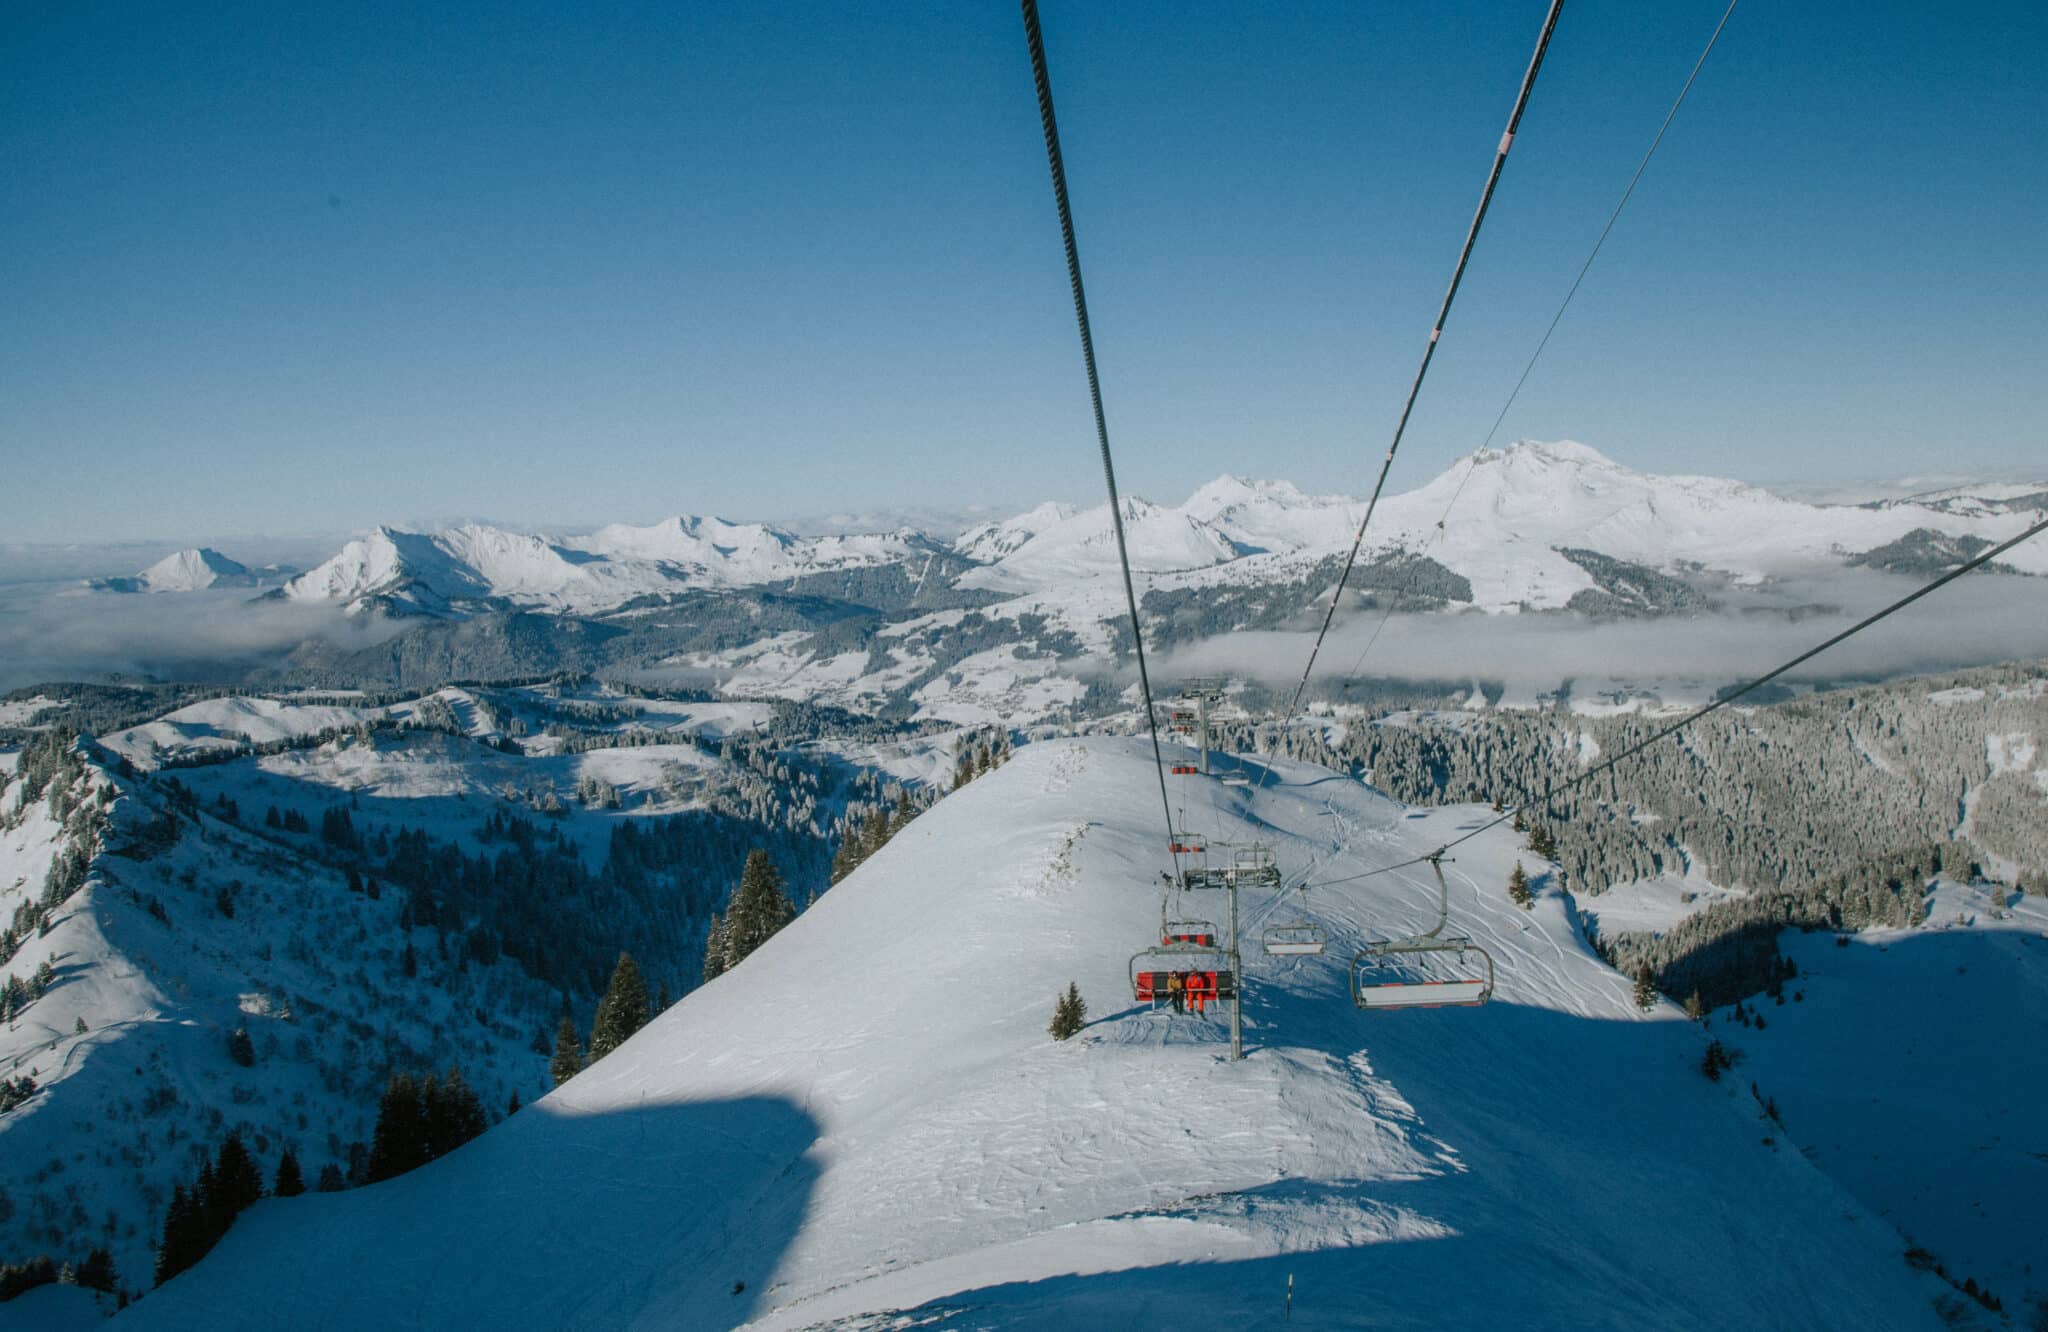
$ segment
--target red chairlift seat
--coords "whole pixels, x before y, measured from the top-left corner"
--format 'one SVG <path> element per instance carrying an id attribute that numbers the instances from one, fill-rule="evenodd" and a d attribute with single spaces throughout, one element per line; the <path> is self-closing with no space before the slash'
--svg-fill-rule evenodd
<path id="1" fill-rule="evenodd" d="M 1211 1002 L 1237 999 L 1237 973 L 1231 970 L 1231 955 L 1212 949 L 1147 949 L 1130 960 L 1130 996 L 1142 1004 L 1164 1004 L 1174 998 L 1170 979 L 1176 975 L 1182 976 L 1182 994 L 1192 999 L 1198 993 L 1187 986 L 1200 986 L 1200 996 Z"/>
<path id="2" fill-rule="evenodd" d="M 1190 764 L 1174 764 L 1171 769 L 1173 775 L 1198 775 L 1198 769 L 1196 765 Z"/>

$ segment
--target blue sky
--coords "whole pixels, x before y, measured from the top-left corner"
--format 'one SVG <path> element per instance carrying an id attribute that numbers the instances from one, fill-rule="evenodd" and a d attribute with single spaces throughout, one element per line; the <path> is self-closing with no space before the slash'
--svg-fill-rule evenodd
<path id="1" fill-rule="evenodd" d="M 769 517 L 894 506 L 1094 501 L 1100 484 L 1018 15 L 1009 3 L 757 4 L 7 5 L 0 22 L 0 521 L 13 541 L 333 530 L 433 514 L 570 525 L 687 512 Z M 2043 237 L 2048 20 L 2039 6 L 1744 2 L 1502 436 L 1578 437 L 1643 470 L 1708 472 L 1770 482 L 2048 470 Z M 1543 3 L 1105 5 L 1046 0 L 1043 12 L 1123 485 L 1170 502 L 1223 470 L 1359 493 L 1375 472 L 1541 17 Z M 1723 0 L 1570 0 L 1392 483 L 1412 487 L 1478 444 L 1714 22 Z"/>

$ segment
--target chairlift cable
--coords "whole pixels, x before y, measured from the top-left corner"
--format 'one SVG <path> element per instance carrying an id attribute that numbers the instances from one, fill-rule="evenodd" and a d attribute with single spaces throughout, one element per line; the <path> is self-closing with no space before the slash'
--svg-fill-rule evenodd
<path id="1" fill-rule="evenodd" d="M 1179 852 L 1171 850 L 1175 833 L 1158 730 L 1113 463 L 1057 125 L 1036 0 L 1020 0 L 1069 278 L 1122 576 L 1132 630 L 1145 716 L 1154 756 L 1176 880 L 1179 875 Z"/>
<path id="2" fill-rule="evenodd" d="M 2044 518 L 2014 536 L 1982 552 L 1962 564 L 1777 667 L 1702 706 L 1554 788 L 1546 787 L 1541 799 L 1545 804 L 1613 769 L 1618 764 L 1714 712 L 1734 702 L 1961 577 L 1985 565 L 2048 529 L 2048 518 Z M 1441 845 L 1430 853 L 1355 875 L 1321 881 L 1307 886 L 1325 886 L 1354 882 L 1427 862 L 1513 818 L 1521 806 L 1517 806 Z"/>
<path id="3" fill-rule="evenodd" d="M 1735 9 L 1738 0 L 1731 0 L 1701 53 L 1633 175 L 1532 354 L 1521 375 L 1500 411 L 1480 448 L 1489 446 L 1542 354 L 1661 143 Z"/>
<path id="4" fill-rule="evenodd" d="M 1490 428 L 1478 451 L 1484 451 L 1495 439 L 1507 415 L 1522 390 L 1636 188 L 1740 0 L 1731 0 L 1705 45 L 1632 176 Z M 1431 544 L 1442 542 L 1446 521 L 1476 469 L 1476 465 L 1465 470 L 1431 533 Z M 1346 678 L 1355 678 L 1395 610 L 1391 600 Z"/>
<path id="5" fill-rule="evenodd" d="M 1323 624 L 1317 635 L 1287 714 L 1293 716 L 1307 687 L 1316 660 L 1334 617 L 1426 376 L 1494 194 L 1561 11 L 1563 0 L 1552 0 L 1532 56 L 1523 78 L 1511 115 L 1501 138 L 1451 279 L 1445 293 L 1354 542 L 1348 554 Z"/>

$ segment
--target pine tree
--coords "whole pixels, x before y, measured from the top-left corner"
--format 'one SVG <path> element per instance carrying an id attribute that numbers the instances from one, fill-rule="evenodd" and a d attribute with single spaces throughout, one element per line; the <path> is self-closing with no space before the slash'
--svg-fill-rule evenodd
<path id="1" fill-rule="evenodd" d="M 425 1098 L 419 1081 L 408 1071 L 393 1074 L 381 1099 L 364 1180 L 372 1183 L 396 1177 L 424 1163 L 427 1158 L 428 1131 Z"/>
<path id="2" fill-rule="evenodd" d="M 244 1144 L 238 1132 L 230 1132 L 223 1142 L 214 1169 L 215 1203 L 227 1223 L 263 1196 L 263 1187 L 259 1169 Z"/>
<path id="3" fill-rule="evenodd" d="M 1654 974 L 1649 964 L 1645 962 L 1639 965 L 1635 978 L 1634 999 L 1639 1008 L 1646 1011 L 1654 1007 L 1658 998 Z"/>
<path id="4" fill-rule="evenodd" d="M 1688 1018 L 1694 1021 L 1704 1021 L 1706 1014 L 1706 1009 L 1700 991 L 1696 987 L 1688 996 L 1683 1007 Z"/>
<path id="5" fill-rule="evenodd" d="M 1071 982 L 1067 991 L 1057 998 L 1054 1013 L 1048 1029 L 1054 1040 L 1065 1041 L 1084 1028 L 1086 1016 L 1086 1005 L 1079 993 L 1077 983 Z"/>
<path id="6" fill-rule="evenodd" d="M 847 877 L 861 863 L 860 846 L 860 831 L 858 825 L 849 821 L 832 861 L 829 874 L 829 882 L 835 885 Z"/>
<path id="7" fill-rule="evenodd" d="M 1528 836 L 1528 847 L 1533 853 L 1546 860 L 1554 860 L 1557 856 L 1557 847 L 1553 833 L 1547 825 L 1538 824 L 1531 829 Z"/>
<path id="8" fill-rule="evenodd" d="M 157 1251 L 153 1284 L 161 1285 L 185 1270 L 197 1260 L 202 1223 L 197 1203 L 192 1194 L 182 1183 L 177 1183 L 166 1211 L 162 1241 Z"/>
<path id="9" fill-rule="evenodd" d="M 620 1046 L 644 1025 L 648 1018 L 648 996 L 642 975 L 630 954 L 621 951 L 611 981 L 596 1010 L 589 1045 L 589 1059 L 594 1063 Z"/>
<path id="10" fill-rule="evenodd" d="M 299 1163 L 293 1150 L 287 1147 L 282 1154 L 276 1171 L 272 1188 L 272 1195 L 280 1198 L 298 1196 L 306 1191 Z"/>
<path id="11" fill-rule="evenodd" d="M 516 1087 L 510 1094 L 505 1113 L 507 1118 L 515 1115 L 521 1110 L 521 1100 Z"/>
<path id="12" fill-rule="evenodd" d="M 783 891 L 780 874 L 764 850 L 756 849 L 749 852 L 739 885 L 734 894 L 725 919 L 725 970 L 736 966 L 795 916 L 795 908 Z"/>
<path id="13" fill-rule="evenodd" d="M 93 1248 L 75 1273 L 76 1283 L 81 1287 L 105 1293 L 113 1293 L 118 1287 L 118 1278 L 110 1251 L 103 1247 Z"/>
<path id="14" fill-rule="evenodd" d="M 1732 1061 L 1719 1039 L 1710 1041 L 1702 1057 L 1701 1070 L 1704 1076 L 1711 1081 L 1718 1081 L 1722 1071 L 1732 1067 Z"/>
<path id="15" fill-rule="evenodd" d="M 1514 813 L 1511 829 L 1518 834 L 1527 832 L 1527 826 L 1522 809 L 1518 806 Z"/>
<path id="16" fill-rule="evenodd" d="M 323 1165 L 315 1187 L 317 1192 L 327 1193 L 344 1191 L 346 1185 L 346 1180 L 342 1170 L 336 1162 L 331 1161 Z"/>
<path id="17" fill-rule="evenodd" d="M 554 1087 L 560 1087 L 585 1067 L 584 1054 L 574 1020 L 566 1015 L 561 1019 L 556 1036 L 553 1056 L 550 1065 L 550 1073 Z"/>
<path id="18" fill-rule="evenodd" d="M 1510 874 L 1508 882 L 1508 893 L 1512 901 L 1526 910 L 1533 907 L 1534 895 L 1530 887 L 1528 877 L 1521 863 L 1517 860 Z"/>
<path id="19" fill-rule="evenodd" d="M 723 973 L 727 968 L 727 930 L 725 922 L 718 913 L 713 912 L 707 932 L 702 979 L 707 983 Z"/>
<path id="20" fill-rule="evenodd" d="M 245 1028 L 237 1027 L 228 1037 L 227 1050 L 230 1057 L 235 1063 L 243 1067 L 252 1067 L 257 1059 L 252 1041 Z"/>
<path id="21" fill-rule="evenodd" d="M 429 1077 L 422 1080 L 425 1135 L 424 1140 L 423 1162 L 436 1159 L 480 1135 L 487 1126 L 480 1100 L 464 1079 L 458 1067 L 451 1066 L 442 1080 L 437 1084 Z"/>

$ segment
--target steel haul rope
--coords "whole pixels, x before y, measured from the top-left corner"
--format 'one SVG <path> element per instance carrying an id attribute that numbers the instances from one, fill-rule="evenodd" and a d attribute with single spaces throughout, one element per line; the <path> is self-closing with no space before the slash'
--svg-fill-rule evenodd
<path id="1" fill-rule="evenodd" d="M 1022 0 L 1022 12 L 1070 283 L 1126 599 L 1131 624 L 1144 709 L 1155 760 L 1170 850 L 1175 845 L 1175 830 L 1146 659 L 1138 605 L 1136 601 L 1077 246 L 1036 0 Z M 1174 849 L 1175 880 L 1179 878 L 1179 852 Z"/>
<path id="2" fill-rule="evenodd" d="M 1740 0 L 1730 1 L 1615 206 L 1481 444 L 1480 451 L 1489 447 L 1545 349 L 1645 172 Z M 1431 543 L 1440 542 L 1444 538 L 1446 521 L 1476 469 L 1477 459 L 1461 478 L 1433 529 Z M 1346 678 L 1355 677 L 1381 635 L 1397 604 L 1392 598 Z"/>
<path id="3" fill-rule="evenodd" d="M 1510 118 L 1498 146 L 1484 188 L 1391 441 L 1356 536 L 1348 554 L 1325 619 L 1319 631 L 1287 714 L 1290 718 L 1297 711 L 1317 657 L 1334 617 L 1427 373 L 1495 191 L 1561 11 L 1563 0 L 1552 0 L 1533 54 L 1525 73 Z"/>

